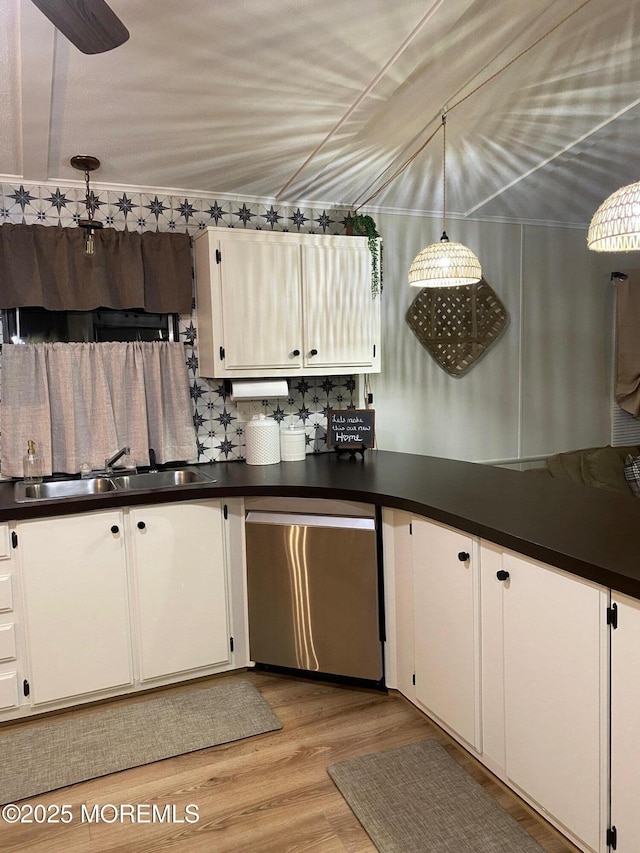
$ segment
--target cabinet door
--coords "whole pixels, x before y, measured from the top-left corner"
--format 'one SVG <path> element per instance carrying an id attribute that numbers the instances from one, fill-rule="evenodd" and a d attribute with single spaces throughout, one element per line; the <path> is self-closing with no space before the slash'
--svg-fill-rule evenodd
<path id="1" fill-rule="evenodd" d="M 131 684 L 132 680 L 127 584 L 122 517 L 119 511 L 106 511 L 79 516 L 61 517 L 20 523 L 16 526 L 25 597 L 27 647 L 32 704 L 38 704 Z"/>
<path id="2" fill-rule="evenodd" d="M 9 533 L 8 524 L 2 524 L 0 528 L 0 713 L 17 708 L 22 704 L 28 704 L 28 700 L 18 688 L 25 676 L 24 627 L 23 609 L 16 573 L 17 559 L 12 559 L 16 553 L 9 545 Z"/>
<path id="3" fill-rule="evenodd" d="M 371 257 L 367 244 L 359 239 L 356 245 L 340 246 L 302 246 L 302 257 L 304 306 L 304 366 L 330 368 L 335 367 L 354 368 L 373 367 L 377 356 L 376 347 L 380 344 L 375 334 L 379 312 L 379 298 L 371 299 Z"/>
<path id="4" fill-rule="evenodd" d="M 412 541 L 414 585 L 415 655 L 415 688 L 417 701 L 478 751 L 480 747 L 479 694 L 480 667 L 479 644 L 479 608 L 478 581 L 473 539 L 466 534 L 426 520 L 414 518 L 412 522 Z"/>
<path id="5" fill-rule="evenodd" d="M 220 278 L 220 304 L 221 342 L 224 349 L 224 365 L 226 370 L 248 371 L 266 368 L 278 370 L 299 367 L 302 362 L 302 327 L 299 247 L 293 243 L 268 242 L 263 239 L 236 241 L 230 238 L 219 240 L 221 263 L 217 266 Z"/>
<path id="6" fill-rule="evenodd" d="M 503 554 L 503 569 L 510 574 L 503 591 L 504 625 L 505 733 L 506 772 L 510 780 L 592 850 L 600 850 L 604 839 L 603 814 L 606 783 L 606 592 L 597 586 L 511 554 Z"/>
<path id="7" fill-rule="evenodd" d="M 637 853 L 640 836 L 640 714 L 640 679 L 638 675 L 638 665 L 640 658 L 640 601 L 613 592 L 612 603 L 616 605 L 618 613 L 618 627 L 611 632 L 611 824 L 617 828 L 617 853 Z"/>
<path id="8" fill-rule="evenodd" d="M 141 679 L 146 680 L 220 664 L 230 660 L 222 512 L 218 503 L 188 503 L 147 506 L 130 510 L 133 571 L 135 595 L 135 619 Z"/>

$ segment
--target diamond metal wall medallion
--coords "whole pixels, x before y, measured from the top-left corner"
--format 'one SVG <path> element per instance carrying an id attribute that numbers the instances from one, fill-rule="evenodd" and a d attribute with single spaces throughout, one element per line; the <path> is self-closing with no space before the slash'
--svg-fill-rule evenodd
<path id="1" fill-rule="evenodd" d="M 425 288 L 419 292 L 407 311 L 405 320 L 422 345 L 442 369 L 452 376 L 459 377 L 466 373 L 496 341 L 508 323 L 508 317 L 505 307 L 490 286 L 483 280 L 475 284 L 457 287 Z"/>

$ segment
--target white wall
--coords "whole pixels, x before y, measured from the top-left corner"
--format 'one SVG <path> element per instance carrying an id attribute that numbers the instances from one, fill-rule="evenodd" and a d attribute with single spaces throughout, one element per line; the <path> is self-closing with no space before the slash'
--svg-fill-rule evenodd
<path id="1" fill-rule="evenodd" d="M 576 448 L 610 443 L 612 289 L 610 271 L 630 263 L 617 256 L 593 253 L 586 248 L 586 230 L 481 222 L 453 221 L 447 224 L 450 239 L 465 243 L 479 255 L 485 279 L 501 299 L 509 314 L 509 324 L 493 347 L 462 377 L 451 377 L 437 365 L 406 324 L 404 316 L 417 291 L 408 287 L 406 276 L 411 261 L 424 246 L 440 238 L 440 221 L 404 215 L 378 214 L 374 217 L 384 241 L 383 344 L 382 374 L 372 377 L 378 446 L 384 449 L 470 460 L 495 460 L 551 453 Z"/>

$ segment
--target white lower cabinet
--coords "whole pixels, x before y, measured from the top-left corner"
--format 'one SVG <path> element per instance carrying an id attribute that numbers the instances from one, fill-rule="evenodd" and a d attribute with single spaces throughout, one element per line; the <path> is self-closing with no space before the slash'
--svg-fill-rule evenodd
<path id="1" fill-rule="evenodd" d="M 28 699 L 34 711 L 65 706 L 107 695 L 116 695 L 145 687 L 231 668 L 230 621 L 228 609 L 225 532 L 221 503 L 188 501 L 18 522 L 15 529 L 24 601 L 26 663 L 24 679 L 28 684 Z M 10 719 L 17 689 L 22 689 L 18 672 L 6 672 L 2 662 L 15 656 L 13 619 L 3 618 L 2 605 L 11 599 L 0 562 L 0 713 Z"/>
<path id="2" fill-rule="evenodd" d="M 222 510 L 219 504 L 202 502 L 147 506 L 130 510 L 131 550 L 135 619 L 140 677 L 143 681 L 224 663 L 230 660 L 230 637 L 227 604 Z"/>
<path id="3" fill-rule="evenodd" d="M 608 589 L 428 519 L 411 518 L 411 558 L 413 565 L 413 613 L 404 619 L 405 594 L 395 615 L 398 647 L 413 655 L 414 684 L 402 691 L 478 757 L 482 762 L 585 852 L 606 853 L 609 822 L 609 662 Z M 640 681 L 636 676 L 640 638 L 640 602 L 626 602 L 635 620 L 624 639 L 614 633 L 612 773 L 618 777 L 612 784 L 614 824 L 617 808 L 618 850 L 639 853 L 640 823 L 637 806 L 640 783 Z M 629 826 L 626 848 L 622 839 L 622 824 Z M 616 673 L 616 642 L 622 649 Z"/>
<path id="4" fill-rule="evenodd" d="M 617 626 L 611 634 L 611 825 L 615 828 L 616 844 L 616 853 L 637 853 L 640 848 L 640 681 L 639 673 L 640 655 L 640 601 L 614 592 L 612 596 L 612 604 L 617 610 Z"/>
<path id="5" fill-rule="evenodd" d="M 495 747 L 504 763 L 504 778 L 585 849 L 599 851 L 606 850 L 608 727 L 608 637 L 607 618 L 608 590 L 545 565 L 491 546 L 483 548 L 481 559 L 486 560 L 489 571 L 483 574 L 483 615 L 492 622 L 482 626 L 487 639 L 483 665 L 484 708 L 503 706 L 500 732 L 491 718 L 484 719 L 487 745 L 496 744 L 502 734 L 503 748 Z M 495 771 L 496 755 L 490 763 Z"/>
<path id="6" fill-rule="evenodd" d="M 31 702 L 36 705 L 128 685 L 133 682 L 130 639 L 128 590 L 122 512 L 116 510 L 22 522 L 16 525 L 21 563 L 25 606 L 27 651 Z"/>
<path id="7" fill-rule="evenodd" d="M 21 611 L 15 575 L 15 566 L 12 557 L 11 537 L 8 523 L 2 523 L 0 527 L 0 713 L 17 709 L 21 703 L 26 701 L 20 687 L 24 662 L 21 653 Z"/>
<path id="8" fill-rule="evenodd" d="M 476 545 L 472 537 L 443 525 L 420 518 L 412 518 L 413 582 L 414 586 L 415 698 L 431 714 L 476 750 L 480 751 L 480 679 L 479 584 Z"/>

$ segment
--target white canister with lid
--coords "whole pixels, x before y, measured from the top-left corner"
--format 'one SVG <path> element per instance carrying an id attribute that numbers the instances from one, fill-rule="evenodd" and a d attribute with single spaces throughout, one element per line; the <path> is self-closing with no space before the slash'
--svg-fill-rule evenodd
<path id="1" fill-rule="evenodd" d="M 281 461 L 303 461 L 306 457 L 306 435 L 304 427 L 296 427 L 290 425 L 282 428 L 280 435 Z"/>
<path id="2" fill-rule="evenodd" d="M 278 423 L 264 414 L 259 414 L 246 424 L 245 432 L 246 454 L 246 463 L 252 465 L 268 465 L 280 462 L 280 439 Z"/>

